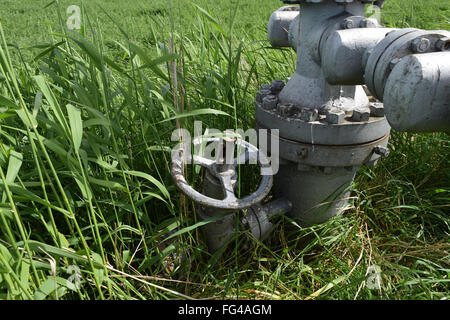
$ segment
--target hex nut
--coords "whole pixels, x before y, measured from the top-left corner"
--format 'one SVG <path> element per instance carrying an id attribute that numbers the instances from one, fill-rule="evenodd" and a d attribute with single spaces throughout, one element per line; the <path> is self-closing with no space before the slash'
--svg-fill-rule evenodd
<path id="1" fill-rule="evenodd" d="M 356 109 L 353 111 L 352 120 L 352 121 L 359 122 L 364 122 L 369 120 L 370 116 L 370 110 L 368 109 Z"/>
<path id="2" fill-rule="evenodd" d="M 394 58 L 389 64 L 390 71 L 391 70 L 395 69 L 393 68 L 402 60 L 399 58 Z"/>
<path id="3" fill-rule="evenodd" d="M 277 108 L 279 113 L 282 117 L 292 117 L 299 113 L 299 109 L 293 106 L 295 105 L 291 104 L 279 104 Z"/>
<path id="4" fill-rule="evenodd" d="M 341 27 L 344 29 L 351 29 L 355 27 L 353 20 L 352 20 L 348 18 L 346 19 L 341 23 Z"/>
<path id="5" fill-rule="evenodd" d="M 333 110 L 329 110 L 326 115 L 326 121 L 330 124 L 340 124 L 344 122 L 345 118 L 345 112 L 341 110 L 335 109 Z"/>
<path id="6" fill-rule="evenodd" d="M 384 108 L 384 104 L 382 103 L 376 102 L 374 103 L 370 103 L 370 116 L 375 117 L 382 117 L 385 115 Z"/>
<path id="7" fill-rule="evenodd" d="M 283 89 L 285 85 L 283 81 L 278 79 L 276 80 L 274 80 L 271 85 L 271 89 L 272 93 L 274 93 L 278 94 Z"/>
<path id="8" fill-rule="evenodd" d="M 380 26 L 377 20 L 373 18 L 364 18 L 360 23 L 360 27 L 365 28 L 376 28 Z"/>
<path id="9" fill-rule="evenodd" d="M 319 114 L 317 109 L 307 108 L 302 108 L 300 111 L 300 118 L 302 121 L 309 122 L 318 120 Z"/>
<path id="10" fill-rule="evenodd" d="M 261 103 L 262 103 L 265 96 L 271 95 L 271 91 L 268 89 L 260 89 L 256 95 L 256 102 Z"/>
<path id="11" fill-rule="evenodd" d="M 423 37 L 415 39 L 411 42 L 411 50 L 416 53 L 423 53 L 427 51 L 430 47 L 430 40 L 426 38 L 421 38 Z"/>
<path id="12" fill-rule="evenodd" d="M 278 97 L 274 95 L 268 94 L 270 95 L 266 95 L 262 100 L 262 105 L 263 109 L 268 110 L 272 110 L 276 108 L 278 103 Z"/>
<path id="13" fill-rule="evenodd" d="M 374 153 L 379 155 L 383 157 L 388 157 L 390 153 L 390 150 L 388 148 L 381 146 L 376 146 L 374 149 Z"/>
<path id="14" fill-rule="evenodd" d="M 450 38 L 446 37 L 444 37 L 437 40 L 435 45 L 436 49 L 441 51 L 445 51 L 450 49 Z"/>

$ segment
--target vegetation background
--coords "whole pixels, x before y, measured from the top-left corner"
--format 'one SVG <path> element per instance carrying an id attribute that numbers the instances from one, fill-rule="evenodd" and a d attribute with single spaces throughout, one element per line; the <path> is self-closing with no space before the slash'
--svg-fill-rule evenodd
<path id="1" fill-rule="evenodd" d="M 244 299 L 449 299 L 449 274 L 450 140 L 448 134 L 409 134 L 393 132 L 390 142 L 391 156 L 374 168 L 362 168 L 355 181 L 352 208 L 343 216 L 316 227 L 300 228 L 287 218 L 279 222 L 268 239 L 260 243 L 239 233 L 225 249 L 211 256 L 207 251 L 192 203 L 180 197 L 173 184 L 168 166 L 171 145 L 170 137 L 177 119 L 185 128 L 192 129 L 194 120 L 201 120 L 214 129 L 253 127 L 253 98 L 261 84 L 289 76 L 294 72 L 295 53 L 291 50 L 272 50 L 266 40 L 266 26 L 270 14 L 282 4 L 277 0 L 216 1 L 212 0 L 172 0 L 175 54 L 170 51 L 170 9 L 167 0 L 137 0 L 132 2 L 112 0 L 1 0 L 0 5 L 0 203 L 0 299 L 165 299 L 169 298 Z M 382 12 L 383 23 L 389 26 L 449 30 L 450 2 L 446 0 L 388 0 Z M 65 30 L 68 5 L 82 6 L 82 28 L 79 33 Z M 366 286 L 373 264 L 381 274 L 381 288 L 373 291 Z M 251 174 L 242 178 L 242 192 L 250 192 L 254 182 Z M 202 176 L 194 169 L 188 172 L 192 183 L 199 185 Z M 177 61 L 178 87 L 173 86 L 172 61 Z"/>

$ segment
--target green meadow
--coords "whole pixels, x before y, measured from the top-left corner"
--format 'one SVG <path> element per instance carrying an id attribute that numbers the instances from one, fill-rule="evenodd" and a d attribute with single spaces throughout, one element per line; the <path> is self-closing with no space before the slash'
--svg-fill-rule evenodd
<path id="1" fill-rule="evenodd" d="M 390 141 L 391 155 L 373 168 L 362 167 L 354 183 L 350 208 L 345 214 L 319 226 L 303 229 L 287 218 L 281 218 L 268 238 L 262 241 L 249 238 L 243 229 L 226 247 L 213 255 L 208 252 L 196 213 L 196 206 L 177 191 L 170 175 L 171 134 L 178 124 L 191 131 L 196 120 L 213 129 L 250 128 L 254 125 L 254 96 L 262 84 L 291 76 L 295 66 L 295 52 L 290 49 L 271 49 L 266 39 L 266 26 L 271 13 L 283 4 L 277 0 L 218 1 L 212 0 L 172 0 L 172 10 L 168 0 L 137 0 L 132 2 L 112 0 L 1 0 L 0 8 L 0 299 L 384 299 L 448 299 L 450 295 L 450 139 L 447 133 L 415 134 L 393 132 Z M 382 13 L 383 23 L 388 26 L 449 30 L 450 25 L 450 2 L 446 0 L 387 0 Z M 70 4 L 81 6 L 82 27 L 78 33 L 65 28 Z M 374 290 L 367 287 L 370 267 L 376 265 L 381 275 L 381 289 Z M 240 178 L 242 193 L 249 192 L 255 187 L 255 177 L 250 173 Z M 203 175 L 194 168 L 188 168 L 188 180 L 199 188 Z M 171 10 L 172 14 L 174 52 L 171 51 Z"/>

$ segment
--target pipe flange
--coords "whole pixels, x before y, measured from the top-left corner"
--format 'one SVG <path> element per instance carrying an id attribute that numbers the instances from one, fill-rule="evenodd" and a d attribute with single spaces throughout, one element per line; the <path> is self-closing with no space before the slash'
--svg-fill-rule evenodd
<path id="1" fill-rule="evenodd" d="M 255 118 L 256 123 L 262 128 L 273 129 L 279 129 L 279 135 L 283 138 L 299 142 L 314 144 L 338 146 L 343 145 L 351 145 L 362 144 L 380 139 L 390 132 L 390 126 L 384 116 L 377 117 L 373 112 L 366 121 L 354 121 L 350 113 L 345 115 L 343 120 L 339 119 L 336 123 L 332 122 L 331 117 L 327 120 L 327 114 L 320 114 L 316 120 L 310 121 L 303 121 L 296 112 L 294 116 L 282 115 L 275 109 L 269 110 L 265 110 L 260 103 L 256 103 Z M 314 118 L 315 114 L 312 110 L 310 116 Z M 305 118 L 309 115 L 305 113 Z"/>
<path id="2" fill-rule="evenodd" d="M 373 95 L 379 100 L 383 100 L 385 86 L 391 72 L 401 59 L 412 54 L 419 54 L 435 52 L 439 51 L 439 43 L 444 39 L 450 35 L 450 32 L 444 30 L 436 31 L 427 31 L 410 28 L 396 30 L 388 33 L 384 39 L 368 53 L 367 61 L 365 71 L 365 80 L 368 88 Z"/>
<path id="3" fill-rule="evenodd" d="M 280 157 L 286 160 L 308 166 L 333 167 L 345 167 L 358 166 L 376 161 L 381 157 L 385 157 L 389 154 L 386 152 L 390 134 L 386 134 L 385 136 L 369 143 L 354 145 L 333 146 L 327 145 L 314 145 L 290 140 L 279 137 L 279 151 Z M 267 150 L 270 151 L 270 143 Z M 272 141 L 269 137 L 267 141 Z M 261 127 L 256 125 L 257 129 Z"/>

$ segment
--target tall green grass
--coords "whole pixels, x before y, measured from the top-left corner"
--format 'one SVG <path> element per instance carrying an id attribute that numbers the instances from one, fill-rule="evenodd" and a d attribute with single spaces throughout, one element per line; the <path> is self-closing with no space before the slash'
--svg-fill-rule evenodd
<path id="1" fill-rule="evenodd" d="M 354 207 L 345 216 L 320 226 L 302 229 L 287 218 L 278 221 L 273 233 L 264 243 L 256 240 L 245 243 L 241 233 L 222 251 L 214 255 L 208 254 L 200 228 L 188 228 L 197 223 L 194 204 L 180 197 L 173 184 L 169 169 L 172 131 L 176 128 L 175 120 L 192 132 L 194 120 L 202 120 L 205 127 L 224 129 L 253 127 L 253 96 L 260 84 L 291 76 L 296 54 L 290 50 L 274 50 L 266 47 L 264 30 L 245 29 L 239 17 L 246 8 L 237 4 L 230 6 L 224 17 L 225 23 L 208 10 L 192 4 L 188 28 L 175 29 L 175 53 L 170 51 L 170 34 L 159 31 L 156 23 L 150 24 L 146 33 L 147 43 L 136 41 L 134 32 L 107 10 L 97 7 L 109 29 L 105 31 L 90 9 L 83 7 L 83 27 L 80 33 L 64 29 L 64 6 L 57 0 L 45 9 L 60 17 L 50 26 L 46 43 L 25 51 L 10 40 L 11 30 L 0 30 L 0 169 L 2 199 L 0 207 L 0 297 L 6 299 L 155 299 L 182 298 L 365 299 L 441 299 L 449 296 L 449 212 L 450 194 L 449 137 L 445 134 L 416 135 L 393 133 L 391 140 L 391 157 L 375 168 L 364 168 L 355 182 Z M 370 265 L 378 265 L 382 273 L 382 290 L 370 290 L 365 285 Z M 74 265 L 81 269 L 81 287 L 76 287 L 69 279 Z M 414 13 L 403 11 L 405 17 L 429 11 L 416 0 Z M 198 186 L 201 182 L 201 175 L 189 169 L 189 181 Z M 394 20 L 389 13 L 402 8 L 392 6 L 385 16 L 388 24 L 414 20 Z M 176 60 L 178 85 L 175 89 L 170 67 Z M 113 32 L 121 36 L 107 38 Z M 243 184 L 253 184 L 250 177 Z M 179 235 L 166 240 L 177 231 Z"/>

